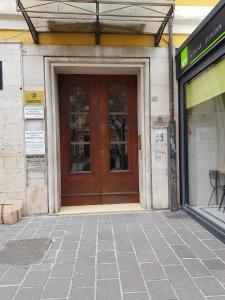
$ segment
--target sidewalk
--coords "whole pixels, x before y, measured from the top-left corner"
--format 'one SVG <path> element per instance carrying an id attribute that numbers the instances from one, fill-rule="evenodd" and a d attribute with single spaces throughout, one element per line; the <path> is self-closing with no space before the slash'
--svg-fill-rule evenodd
<path id="1" fill-rule="evenodd" d="M 0 265 L 0 300 L 37 300 L 41 299 L 98 300 L 172 300 L 176 299 L 185 300 L 225 300 L 225 294 L 225 245 L 215 238 L 196 222 L 184 213 L 180 211 L 175 213 L 165 212 L 150 212 L 72 216 L 49 216 L 24 218 L 18 223 L 12 226 L 0 225 L 0 259 L 4 243 L 12 240 L 35 239 L 51 238 L 53 242 L 43 258 L 36 263 L 25 265 L 17 265 L 16 260 L 20 259 L 16 256 L 14 265 Z"/>

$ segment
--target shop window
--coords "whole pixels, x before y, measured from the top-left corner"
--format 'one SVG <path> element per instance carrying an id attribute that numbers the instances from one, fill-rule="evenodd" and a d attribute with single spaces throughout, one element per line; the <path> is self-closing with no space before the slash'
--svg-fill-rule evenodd
<path id="1" fill-rule="evenodd" d="M 225 57 L 223 59 L 202 72 L 201 74 L 185 85 L 187 120 L 188 160 L 189 197 L 189 205 L 193 206 L 197 209 L 209 212 L 219 213 L 223 214 L 223 208 L 225 205 L 225 197 L 220 210 L 218 209 L 224 194 L 225 195 L 225 82 L 224 78 L 225 70 Z"/>

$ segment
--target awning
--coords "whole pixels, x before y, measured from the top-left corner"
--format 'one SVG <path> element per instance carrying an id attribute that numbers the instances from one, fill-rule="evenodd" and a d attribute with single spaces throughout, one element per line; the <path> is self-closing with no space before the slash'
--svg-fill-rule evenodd
<path id="1" fill-rule="evenodd" d="M 22 13 L 27 23 L 35 43 L 39 44 L 39 32 L 53 32 L 94 33 L 96 36 L 96 44 L 100 44 L 100 33 L 129 34 L 153 34 L 155 37 L 155 45 L 158 46 L 169 18 L 173 18 L 174 6 L 174 0 L 97 0 L 17 0 L 17 11 Z"/>

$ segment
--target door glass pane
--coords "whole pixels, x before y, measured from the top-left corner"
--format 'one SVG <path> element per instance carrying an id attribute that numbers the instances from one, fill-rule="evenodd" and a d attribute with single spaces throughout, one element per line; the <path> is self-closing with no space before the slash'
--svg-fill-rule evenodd
<path id="1" fill-rule="evenodd" d="M 90 145 L 88 144 L 72 144 L 71 147 L 71 158 L 72 166 L 71 171 L 74 172 L 90 171 Z"/>
<path id="2" fill-rule="evenodd" d="M 118 141 L 122 141 L 127 142 L 128 138 L 127 118 L 127 115 L 110 115 L 109 118 L 109 133 L 110 141 L 113 142 Z"/>
<path id="3" fill-rule="evenodd" d="M 110 170 L 115 171 L 128 170 L 128 89 L 127 85 L 117 84 L 110 84 L 109 87 L 108 99 L 109 107 L 108 128 L 109 132 L 110 150 L 109 156 L 110 162 L 109 161 Z"/>
<path id="4" fill-rule="evenodd" d="M 71 141 L 74 142 L 89 142 L 89 133 L 90 135 L 89 128 L 89 114 L 73 113 L 71 116 Z"/>
<path id="5" fill-rule="evenodd" d="M 75 85 L 72 92 L 73 93 L 70 97 L 70 109 L 69 113 L 70 117 L 70 133 L 71 155 L 71 172 L 76 172 L 89 171 L 91 170 L 90 155 L 90 135 L 89 112 L 89 85 Z"/>
<path id="6" fill-rule="evenodd" d="M 187 124 L 188 149 L 189 195 L 189 204 L 202 212 L 206 213 L 215 214 L 216 216 L 223 215 L 223 208 L 219 212 L 218 207 L 222 199 L 223 191 L 223 186 L 225 186 L 224 176 L 225 172 L 225 83 L 223 74 L 225 74 L 225 58 L 202 72 L 201 74 L 186 84 L 185 88 L 186 94 Z M 222 206 L 225 206 L 225 201 L 223 201 Z"/>
<path id="7" fill-rule="evenodd" d="M 128 168 L 128 145 L 126 144 L 112 144 L 110 147 L 110 170 L 127 170 Z"/>
<path id="8" fill-rule="evenodd" d="M 115 84 L 111 84 L 109 87 L 109 112 L 127 112 L 128 106 L 128 89 L 127 85 Z"/>

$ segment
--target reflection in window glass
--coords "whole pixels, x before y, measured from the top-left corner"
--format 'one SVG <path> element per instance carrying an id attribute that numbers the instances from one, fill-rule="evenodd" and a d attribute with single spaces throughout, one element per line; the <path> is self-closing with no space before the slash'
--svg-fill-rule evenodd
<path id="1" fill-rule="evenodd" d="M 128 168 L 128 152 L 127 145 L 125 144 L 112 144 L 110 148 L 110 169 L 113 170 L 127 170 Z"/>
<path id="2" fill-rule="evenodd" d="M 109 84 L 109 91 L 108 96 L 109 110 L 108 127 L 109 133 L 110 147 L 109 160 L 110 170 L 115 171 L 128 170 L 128 124 L 127 120 L 128 114 L 128 89 L 127 85 L 113 84 Z"/>
<path id="3" fill-rule="evenodd" d="M 209 68 L 193 80 L 187 84 L 185 88 L 186 92 L 187 121 L 188 149 L 189 195 L 189 201 L 190 205 L 199 207 L 204 210 L 214 210 L 218 213 L 218 207 L 220 203 L 223 192 L 221 188 L 216 188 L 213 193 L 213 187 L 224 183 L 218 181 L 223 181 L 225 170 L 225 83 L 223 74 L 225 74 L 225 60 L 223 60 Z M 225 202 L 224 200 L 223 207 Z"/>
<path id="4" fill-rule="evenodd" d="M 71 147 L 71 152 L 72 170 L 70 171 L 75 172 L 90 171 L 90 145 L 86 144 L 72 144 Z"/>
<path id="5" fill-rule="evenodd" d="M 70 132 L 71 154 L 71 172 L 76 172 L 89 171 L 91 170 L 90 161 L 90 136 L 89 113 L 89 89 L 87 85 L 76 85 L 73 90 L 73 94 L 70 97 L 70 112 L 69 110 L 70 118 Z"/>
<path id="6" fill-rule="evenodd" d="M 127 142 L 128 138 L 127 121 L 127 117 L 126 115 L 122 116 L 114 115 L 113 116 L 109 116 L 109 129 L 110 141 L 122 141 Z"/>

